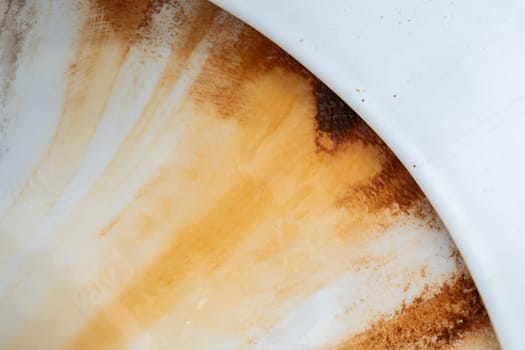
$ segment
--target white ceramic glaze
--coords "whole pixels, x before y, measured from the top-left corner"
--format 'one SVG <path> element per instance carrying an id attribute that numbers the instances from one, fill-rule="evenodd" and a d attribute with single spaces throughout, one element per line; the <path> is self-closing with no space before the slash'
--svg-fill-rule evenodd
<path id="1" fill-rule="evenodd" d="M 495 1 L 428 0 L 330 1 L 302 0 L 278 1 L 214 0 L 218 4 L 260 30 L 303 63 L 345 99 L 388 143 L 414 176 L 441 216 L 466 260 L 487 306 L 503 346 L 508 349 L 523 349 L 525 345 L 525 298 L 525 225 L 523 219 L 525 208 L 525 167 L 523 163 L 525 155 L 525 65 L 525 8 L 523 2 L 515 0 Z"/>

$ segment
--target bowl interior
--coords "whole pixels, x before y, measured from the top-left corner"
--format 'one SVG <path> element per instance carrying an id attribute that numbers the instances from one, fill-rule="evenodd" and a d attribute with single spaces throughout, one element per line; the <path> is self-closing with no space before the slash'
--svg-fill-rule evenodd
<path id="1" fill-rule="evenodd" d="M 278 348 L 374 348 L 378 347 L 497 348 L 497 342 L 477 291 L 450 237 L 413 179 L 380 138 L 340 99 L 307 70 L 263 36 L 229 14 L 204 1 L 40 1 L 36 3 L 10 1 L 4 4 L 1 60 L 0 197 L 0 323 L 0 348 L 181 348 L 185 349 Z"/>

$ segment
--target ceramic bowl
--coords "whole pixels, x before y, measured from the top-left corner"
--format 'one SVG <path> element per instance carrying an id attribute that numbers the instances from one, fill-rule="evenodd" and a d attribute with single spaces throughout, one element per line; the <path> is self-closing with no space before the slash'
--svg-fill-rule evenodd
<path id="1" fill-rule="evenodd" d="M 41 1 L 8 1 L 1 4 L 0 167 L 0 349 L 312 349 L 431 348 L 479 349 L 499 347 L 475 286 L 445 228 L 412 177 L 377 134 L 328 87 L 269 40 L 228 13 L 205 1 Z M 369 91 L 357 91 L 364 101 Z"/>

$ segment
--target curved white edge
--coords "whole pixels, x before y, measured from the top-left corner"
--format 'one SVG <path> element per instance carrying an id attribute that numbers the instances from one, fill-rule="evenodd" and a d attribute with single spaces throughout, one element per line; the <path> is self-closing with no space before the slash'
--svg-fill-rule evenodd
<path id="1" fill-rule="evenodd" d="M 336 0 L 321 2 L 313 0 L 268 1 L 214 0 L 213 2 L 257 29 L 287 51 L 329 86 L 360 114 L 393 150 L 417 181 L 443 220 L 462 254 L 483 298 L 501 344 L 506 349 L 525 349 L 525 338 L 521 333 L 525 326 L 525 224 L 522 218 L 525 208 L 525 163 L 525 137 L 520 136 L 525 130 L 525 69 L 525 45 L 519 45 L 525 33 L 524 6 L 518 1 L 506 1 L 496 4 L 486 0 L 477 1 L 475 7 L 468 3 L 407 1 L 347 2 Z"/>

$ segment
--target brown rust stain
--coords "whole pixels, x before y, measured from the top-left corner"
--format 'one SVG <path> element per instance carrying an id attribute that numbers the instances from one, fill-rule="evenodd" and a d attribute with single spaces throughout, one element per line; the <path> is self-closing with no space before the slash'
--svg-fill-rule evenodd
<path id="1" fill-rule="evenodd" d="M 404 306 L 392 315 L 387 315 L 374 323 L 365 331 L 354 336 L 332 349 L 372 349 L 376 348 L 389 349 L 404 349 L 408 348 L 427 349 L 443 349 L 453 347 L 457 342 L 473 333 L 484 332 L 491 327 L 489 319 L 480 297 L 472 280 L 469 276 L 460 276 L 450 280 L 441 287 L 440 291 L 434 295 L 428 296 L 424 295 L 416 298 L 410 305 Z"/>
<path id="2" fill-rule="evenodd" d="M 168 231 L 168 243 L 143 272 L 129 283 L 114 300 L 105 305 L 91 317 L 71 343 L 70 348 L 110 347 L 128 341 L 160 319 L 188 297 L 202 279 L 213 281 L 213 296 L 222 302 L 209 302 L 207 316 L 199 322 L 218 328 L 220 315 L 226 316 L 225 305 L 230 305 L 230 312 L 243 313 L 236 308 L 234 300 L 246 302 L 264 298 L 269 288 L 276 288 L 275 294 L 285 307 L 275 307 L 275 311 L 261 317 L 260 322 L 270 327 L 289 307 L 344 270 L 346 255 L 335 236 L 328 240 L 322 237 L 330 233 L 308 228 L 304 221 L 315 222 L 316 213 L 331 211 L 336 221 L 346 216 L 346 211 L 334 207 L 336 195 L 352 184 L 365 182 L 380 170 L 378 154 L 374 147 L 360 143 L 349 145 L 348 151 L 335 155 L 318 154 L 315 144 L 315 100 L 310 83 L 313 78 L 291 64 L 290 60 L 273 47 L 258 54 L 239 50 L 236 57 L 221 50 L 225 41 L 231 47 L 251 38 L 263 41 L 254 32 L 231 22 L 233 34 L 241 30 L 236 40 L 227 29 L 226 34 L 211 32 L 213 46 L 207 65 L 193 85 L 187 98 L 163 129 L 160 138 L 166 137 L 180 125 L 180 114 L 186 109 L 196 108 L 190 130 L 195 127 L 181 142 L 193 160 L 188 164 L 178 164 L 177 150 L 133 198 L 136 203 L 144 202 L 153 216 L 144 216 L 132 206 L 126 209 L 99 234 L 109 237 L 118 232 L 119 246 L 131 246 L 136 238 Z M 337 251 L 332 258 L 343 262 L 320 279 L 306 277 L 328 263 L 298 255 L 294 257 L 288 249 L 294 246 L 313 253 L 312 242 Z M 212 192 L 185 202 L 169 192 L 175 183 L 190 190 L 194 181 L 202 181 Z M 370 228 L 354 222 L 344 228 L 348 236 L 363 240 Z M 255 267 L 265 278 L 261 283 L 239 289 L 235 285 L 249 278 Z M 247 320 L 239 318 L 219 327 L 235 329 Z M 239 101 L 237 107 L 226 112 L 223 104 L 228 101 Z M 194 216 L 194 220 L 182 225 L 179 218 Z M 214 93 L 209 88 L 216 82 L 223 86 Z M 165 80 L 166 94 L 173 81 Z M 146 114 L 149 119 L 156 114 L 154 109 Z M 274 227 L 277 220 L 284 221 L 278 229 Z M 332 232 L 337 223 L 329 223 Z M 289 269 L 279 268 L 285 262 Z M 130 150 L 138 144 L 129 143 Z M 239 189 L 244 182 L 247 188 Z M 233 21 L 229 16 L 223 21 Z"/>
<path id="3" fill-rule="evenodd" d="M 356 120 L 359 119 L 358 115 L 330 89 L 320 81 L 316 80 L 314 84 L 314 92 L 317 102 L 317 110 L 316 119 L 318 131 L 316 139 L 316 143 L 320 150 L 330 153 L 335 152 L 343 148 L 344 143 L 352 137 L 357 138 L 360 136 L 355 134 L 359 129 L 359 125 L 356 125 Z M 364 139 L 367 141 L 370 137 Z"/>
<path id="4" fill-rule="evenodd" d="M 93 27 L 87 27 L 91 30 L 99 31 L 101 30 L 106 34 L 113 37 L 112 39 L 123 40 L 126 44 L 130 44 L 132 40 L 136 38 L 139 27 L 149 22 L 151 15 L 157 10 L 162 2 L 154 0 L 145 0 L 141 1 L 129 0 L 94 0 L 93 9 L 97 22 L 87 24 Z M 99 20 L 101 16 L 102 21 Z"/>
<path id="5" fill-rule="evenodd" d="M 122 337 L 131 337 L 130 330 L 136 328 L 143 329 L 161 317 L 172 308 L 174 303 L 181 295 L 190 292 L 195 285 L 180 282 L 193 274 L 208 274 L 220 267 L 244 236 L 262 212 L 271 202 L 254 200 L 257 186 L 247 178 L 244 183 L 240 183 L 223 198 L 216 201 L 213 207 L 195 222 L 180 230 L 171 246 L 163 253 L 142 274 L 123 290 L 117 300 L 103 309 L 86 327 L 86 331 L 74 340 L 69 348 L 76 349 L 111 348 L 123 340 Z M 236 213 L 236 220 L 224 221 L 225 216 L 231 218 L 230 212 Z M 238 198 L 247 198 L 239 202 Z"/>
<path id="6" fill-rule="evenodd" d="M 316 117 L 317 127 L 316 144 L 320 152 L 324 152 L 332 155 L 345 150 L 349 144 L 359 143 L 374 147 L 379 151 L 382 162 L 382 169 L 374 178 L 362 184 L 350 187 L 338 198 L 338 204 L 353 209 L 364 204 L 371 213 L 384 209 L 389 209 L 394 213 L 401 212 L 415 214 L 426 218 L 432 211 L 418 185 L 398 159 L 379 137 L 352 109 L 324 84 L 318 80 L 314 79 L 314 93 L 317 99 L 317 112 Z"/>
<path id="7" fill-rule="evenodd" d="M 307 295 L 345 269 L 344 262 L 321 279 L 305 277 L 329 263 L 291 254 L 289 248 L 295 246 L 298 251 L 313 251 L 312 244 L 338 250 L 329 264 L 337 260 L 344 261 L 346 255 L 335 236 L 329 240 L 322 237 L 330 233 L 316 230 L 308 232 L 299 213 L 305 210 L 310 221 L 315 220 L 316 213 L 332 209 L 336 193 L 353 181 L 362 182 L 379 170 L 375 150 L 358 147 L 353 152 L 339 155 L 334 159 L 326 159 L 316 153 L 312 137 L 316 133 L 313 124 L 304 122 L 304 115 L 314 116 L 315 109 L 308 81 L 294 73 L 276 70 L 260 76 L 257 82 L 247 84 L 244 97 L 251 102 L 230 120 L 203 115 L 195 122 L 197 127 L 181 144 L 193 144 L 188 151 L 193 161 L 180 167 L 176 153 L 136 195 L 134 201 L 154 213 L 153 217 L 141 215 L 133 206 L 123 212 L 118 221 L 101 232 L 107 237 L 128 233 L 120 239 L 119 246 L 130 246 L 137 235 L 157 235 L 164 231 L 172 231 L 167 236 L 169 248 L 162 253 L 112 301 L 95 313 L 72 342 L 71 348 L 110 346 L 131 340 L 138 331 L 148 327 L 186 299 L 203 279 L 210 281 L 213 299 L 207 307 L 206 317 L 200 316 L 200 323 L 231 332 L 246 321 L 242 318 L 232 319 L 227 325 L 221 324 L 219 318 L 227 313 L 243 314 L 239 307 L 264 298 L 270 287 L 286 307 L 274 306 L 275 310 L 261 317 L 260 322 L 269 326 L 285 312 L 289 300 Z M 252 287 L 238 288 L 239 284 L 249 280 L 255 269 L 265 278 L 258 284 L 251 281 Z M 186 188 L 191 201 L 185 201 L 169 191 L 176 185 Z M 347 228 L 348 236 L 366 234 L 366 228 L 355 225 Z M 176 223 L 182 218 L 194 216 L 194 220 L 182 226 Z M 298 164 L 288 168 L 281 165 L 291 158 Z M 178 124 L 175 114 L 166 133 Z M 241 183 L 249 183 L 249 190 L 236 190 Z M 209 188 L 202 193 L 202 186 L 191 185 L 195 180 Z M 364 165 L 353 170 L 352 160 L 360 162 Z M 334 208 L 336 216 L 346 216 L 345 212 Z M 300 183 L 294 184 L 301 173 L 305 177 Z M 277 221 L 284 221 L 279 228 L 274 227 Z M 284 261 L 290 269 L 281 269 Z M 294 143 L 287 142 L 287 137 L 294 139 Z"/>
<path id="8" fill-rule="evenodd" d="M 356 203 L 367 203 L 368 210 L 372 212 L 382 209 L 389 208 L 394 213 L 399 212 L 415 214 L 421 217 L 427 217 L 429 212 L 429 206 L 422 192 L 414 180 L 395 156 L 386 148 L 382 148 L 383 154 L 382 171 L 370 181 L 364 185 L 350 187 L 339 199 L 340 205 L 350 208 L 354 207 Z M 355 200 L 360 198 L 362 201 Z"/>
<path id="9" fill-rule="evenodd" d="M 383 164 L 382 171 L 372 180 L 360 186 L 351 186 L 339 199 L 339 205 L 350 205 L 357 203 L 356 198 L 367 204 L 371 212 L 387 208 L 396 211 L 409 212 L 416 204 L 422 208 L 416 210 L 423 216 L 429 213 L 428 206 L 420 189 L 403 165 L 372 129 L 340 98 L 296 61 L 281 49 L 248 26 L 243 25 L 238 40 L 224 40 L 213 48 L 213 60 L 205 67 L 205 71 L 197 81 L 192 92 L 201 101 L 213 101 L 220 114 L 225 117 L 237 115 L 239 110 L 246 108 L 246 101 L 242 100 L 239 87 L 276 68 L 302 76 L 311 83 L 316 102 L 317 110 L 315 121 L 317 129 L 315 143 L 319 150 L 332 155 L 345 149 L 350 144 L 361 143 L 368 146 L 373 146 L 380 150 Z M 223 34 L 227 39 L 232 36 L 226 28 Z M 234 19 L 229 19 L 238 26 Z M 221 78 L 227 75 L 229 79 Z"/>
<path id="10" fill-rule="evenodd" d="M 233 17 L 222 12 L 224 23 L 220 33 L 214 38 L 211 50 L 212 58 L 204 68 L 204 72 L 196 82 L 192 94 L 200 101 L 213 101 L 218 113 L 224 117 L 234 116 L 246 106 L 239 88 L 247 83 L 255 81 L 260 76 L 277 68 L 299 75 L 307 79 L 313 79 L 312 75 L 299 63 L 273 43 L 252 28 Z M 224 80 L 224 76 L 229 77 Z"/>

